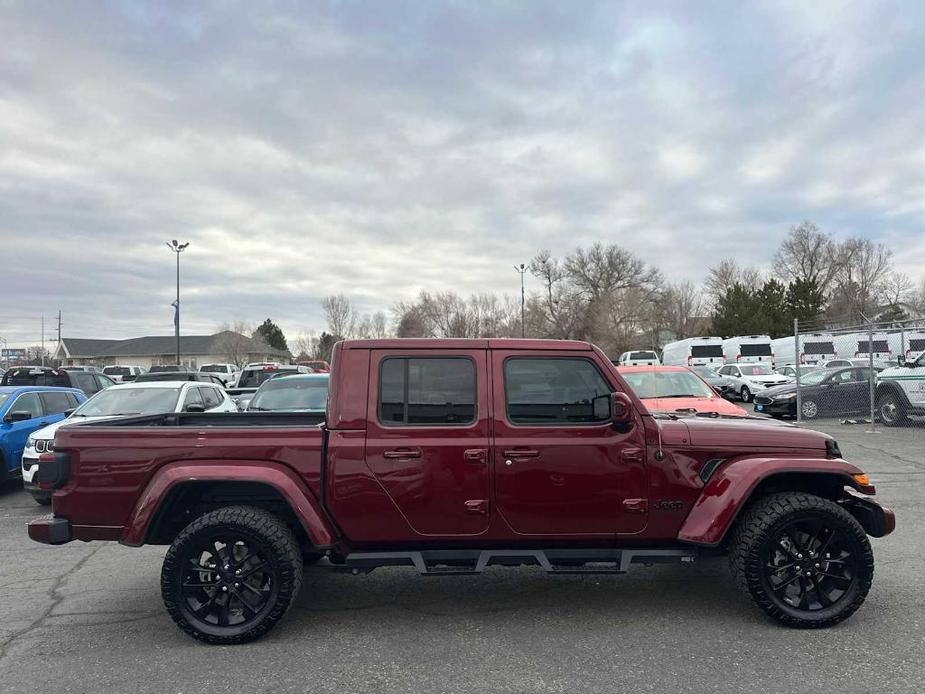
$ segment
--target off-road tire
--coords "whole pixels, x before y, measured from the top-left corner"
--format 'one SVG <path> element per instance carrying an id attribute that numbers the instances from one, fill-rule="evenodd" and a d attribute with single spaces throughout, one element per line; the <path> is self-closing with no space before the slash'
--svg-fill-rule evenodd
<path id="1" fill-rule="evenodd" d="M 38 504 L 44 506 L 50 506 L 52 503 L 52 499 L 50 495 L 37 494 L 33 493 L 31 495 L 34 501 Z"/>
<path id="2" fill-rule="evenodd" d="M 742 386 L 740 393 L 740 397 L 743 402 L 747 403 L 751 402 L 752 398 L 752 394 L 750 390 L 747 386 Z"/>
<path id="3" fill-rule="evenodd" d="M 197 640 L 216 645 L 229 645 L 250 642 L 264 635 L 284 616 L 299 593 L 303 575 L 302 553 L 292 532 L 278 517 L 264 510 L 249 506 L 229 506 L 206 513 L 193 521 L 179 533 L 165 556 L 161 577 L 162 597 L 168 612 L 179 628 Z M 243 624 L 223 627 L 205 623 L 194 616 L 183 594 L 184 571 L 191 555 L 201 543 L 219 533 L 225 533 L 244 538 L 260 551 L 273 577 L 273 590 L 269 599 L 251 621 Z"/>
<path id="4" fill-rule="evenodd" d="M 735 582 L 751 599 L 755 604 L 771 617 L 787 626 L 798 628 L 825 628 L 847 619 L 863 604 L 871 586 L 874 570 L 873 553 L 865 531 L 855 518 L 839 505 L 829 500 L 802 492 L 786 492 L 767 495 L 751 506 L 737 524 L 730 543 L 730 565 Z M 841 537 L 857 552 L 857 574 L 850 586 L 832 605 L 814 611 L 798 609 L 784 602 L 770 589 L 768 576 L 772 573 L 767 567 L 766 553 L 780 530 L 793 522 L 805 518 L 822 519 L 842 533 Z"/>
<path id="5" fill-rule="evenodd" d="M 888 427 L 895 427 L 904 425 L 908 422 L 907 415 L 904 404 L 899 396 L 893 392 L 887 391 L 877 398 L 876 406 L 881 422 Z M 892 404 L 894 416 L 890 417 L 889 414 L 884 414 L 884 407 Z"/>

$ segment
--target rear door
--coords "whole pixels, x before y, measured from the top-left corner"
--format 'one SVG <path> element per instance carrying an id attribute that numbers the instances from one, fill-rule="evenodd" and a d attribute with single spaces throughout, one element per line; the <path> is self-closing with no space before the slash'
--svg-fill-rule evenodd
<path id="1" fill-rule="evenodd" d="M 601 370 L 589 351 L 587 358 L 543 352 L 493 350 L 492 355 L 495 446 L 494 460 L 495 498 L 499 513 L 515 532 L 524 535 L 564 536 L 601 535 L 639 532 L 647 525 L 645 447 L 641 421 L 637 416 L 634 425 L 617 430 L 608 419 L 596 419 L 593 412 L 593 400 L 619 389 L 610 372 Z"/>
<path id="2" fill-rule="evenodd" d="M 412 529 L 421 535 L 444 536 L 475 535 L 488 529 L 490 484 L 490 404 L 486 350 L 413 350 L 405 355 L 373 349 L 370 361 L 367 435 L 365 456 L 367 465 Z"/>

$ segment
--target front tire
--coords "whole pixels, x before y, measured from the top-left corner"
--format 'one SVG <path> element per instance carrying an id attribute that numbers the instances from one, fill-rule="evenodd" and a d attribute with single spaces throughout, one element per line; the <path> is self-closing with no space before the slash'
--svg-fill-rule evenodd
<path id="1" fill-rule="evenodd" d="M 45 506 L 49 506 L 52 504 L 52 500 L 51 495 L 32 493 L 31 495 L 35 502 L 40 505 Z"/>
<path id="2" fill-rule="evenodd" d="M 741 400 L 746 403 L 752 402 L 752 395 L 750 389 L 746 386 L 742 386 L 740 393 Z"/>
<path id="3" fill-rule="evenodd" d="M 262 509 L 246 506 L 231 506 L 209 512 L 190 523 L 175 539 L 165 557 L 161 577 L 162 596 L 168 612 L 179 628 L 194 638 L 207 643 L 224 645 L 245 643 L 259 638 L 271 629 L 285 614 L 298 594 L 302 580 L 302 554 L 293 534 L 279 518 Z"/>
<path id="4" fill-rule="evenodd" d="M 801 402 L 800 413 L 803 419 L 816 419 L 819 415 L 819 407 L 817 401 L 810 399 L 805 399 Z"/>
<path id="5" fill-rule="evenodd" d="M 776 620 L 788 626 L 799 628 L 825 628 L 847 619 L 863 604 L 871 586 L 874 570 L 873 554 L 865 531 L 853 516 L 835 502 L 806 493 L 789 492 L 768 495 L 750 508 L 738 524 L 731 543 L 730 564 L 736 582 L 755 604 Z"/>

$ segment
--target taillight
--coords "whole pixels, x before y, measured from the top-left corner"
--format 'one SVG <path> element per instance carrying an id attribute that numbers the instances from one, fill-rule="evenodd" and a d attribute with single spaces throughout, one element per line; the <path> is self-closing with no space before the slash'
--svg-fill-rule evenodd
<path id="1" fill-rule="evenodd" d="M 688 366 L 691 366 L 692 364 L 692 356 L 689 355 L 687 359 Z"/>

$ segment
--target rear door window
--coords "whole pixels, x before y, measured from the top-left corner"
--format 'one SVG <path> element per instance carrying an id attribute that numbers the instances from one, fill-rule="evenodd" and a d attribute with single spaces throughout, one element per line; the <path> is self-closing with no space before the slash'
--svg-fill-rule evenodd
<path id="1" fill-rule="evenodd" d="M 204 406 L 203 398 L 202 398 L 199 387 L 190 387 L 188 390 L 184 400 L 183 410 L 187 410 L 190 405 L 195 405 Z"/>
<path id="2" fill-rule="evenodd" d="M 379 410 L 380 421 L 387 425 L 465 425 L 474 422 L 476 417 L 476 371 L 474 362 L 466 357 L 404 358 L 389 357 L 383 360 L 380 367 Z"/>
<path id="3" fill-rule="evenodd" d="M 44 392 L 39 395 L 44 405 L 44 410 L 47 415 L 63 413 L 72 408 L 67 392 Z"/>
<path id="4" fill-rule="evenodd" d="M 209 387 L 200 388 L 205 408 L 210 409 L 217 407 L 222 404 L 223 399 L 217 390 L 217 389 Z"/>
<path id="5" fill-rule="evenodd" d="M 532 358 L 508 358 L 504 363 L 504 382 L 507 419 L 516 424 L 593 424 L 608 421 L 610 417 L 598 418 L 594 416 L 594 402 L 596 398 L 609 395 L 612 389 L 594 365 L 586 359 Z"/>
<path id="6" fill-rule="evenodd" d="M 100 390 L 98 383 L 93 374 L 85 372 L 75 372 L 73 375 L 76 386 L 82 390 L 88 395 L 94 394 Z"/>

